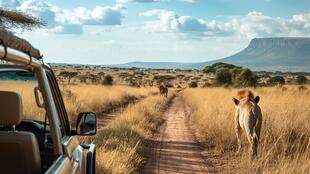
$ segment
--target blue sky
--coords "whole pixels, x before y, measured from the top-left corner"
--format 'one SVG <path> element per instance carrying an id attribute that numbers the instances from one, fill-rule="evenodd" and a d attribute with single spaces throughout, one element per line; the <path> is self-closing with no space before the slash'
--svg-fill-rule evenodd
<path id="1" fill-rule="evenodd" d="M 104 64 L 124 63 L 131 61 L 159 61 L 182 62 L 198 62 L 212 60 L 225 57 L 235 53 L 246 47 L 252 38 L 259 37 L 310 37 L 310 0 L 304 0 L 108 0 L 104 1 L 94 0 L 49 0 L 45 1 L 31 0 L 0 0 L 0 7 L 22 11 L 41 18 L 49 24 L 45 28 L 18 34 L 27 39 L 42 50 L 46 61 L 53 62 Z"/>

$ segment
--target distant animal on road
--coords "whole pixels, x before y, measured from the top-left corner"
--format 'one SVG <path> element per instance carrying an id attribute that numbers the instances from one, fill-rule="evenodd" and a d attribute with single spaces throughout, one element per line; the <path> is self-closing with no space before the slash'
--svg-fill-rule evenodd
<path id="1" fill-rule="evenodd" d="M 167 97 L 168 95 L 168 88 L 166 86 L 162 85 L 160 85 L 159 88 L 159 92 L 161 96 L 163 96 Z"/>
<path id="2" fill-rule="evenodd" d="M 259 142 L 262 122 L 262 114 L 261 109 L 258 105 L 260 98 L 259 96 L 254 97 L 254 95 L 252 91 L 245 89 L 238 91 L 237 95 L 233 99 L 234 102 L 236 106 L 235 119 L 235 128 L 238 141 L 238 148 L 237 153 L 239 153 L 242 147 L 241 136 L 242 138 L 242 132 L 245 132 L 245 134 L 250 144 L 250 151 L 251 157 L 255 157 L 257 154 L 257 150 Z"/>

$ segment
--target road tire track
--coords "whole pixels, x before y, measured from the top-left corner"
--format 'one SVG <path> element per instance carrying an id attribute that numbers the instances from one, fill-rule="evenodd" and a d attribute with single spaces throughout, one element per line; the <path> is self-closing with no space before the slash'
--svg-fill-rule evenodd
<path id="1" fill-rule="evenodd" d="M 154 138 L 151 143 L 152 144 L 150 150 L 148 157 L 148 161 L 140 171 L 141 173 L 150 174 L 183 173 L 181 174 L 190 173 L 210 173 L 209 169 L 206 162 L 203 158 L 201 150 L 195 139 L 195 137 L 190 128 L 188 121 L 188 113 L 182 97 L 178 93 L 164 114 L 164 118 L 166 119 L 166 123 L 161 127 L 158 133 Z"/>

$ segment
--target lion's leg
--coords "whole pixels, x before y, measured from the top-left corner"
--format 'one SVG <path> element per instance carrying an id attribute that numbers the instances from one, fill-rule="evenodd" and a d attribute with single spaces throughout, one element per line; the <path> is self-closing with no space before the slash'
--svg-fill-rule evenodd
<path id="1" fill-rule="evenodd" d="M 254 137 L 252 147 L 252 155 L 253 157 L 257 156 L 258 141 L 257 137 Z"/>
<path id="2" fill-rule="evenodd" d="M 238 124 L 236 127 L 236 133 L 238 144 L 238 149 L 236 153 L 237 154 L 239 154 L 242 148 L 242 140 L 241 142 L 242 134 L 242 130 L 240 126 Z"/>
<path id="3" fill-rule="evenodd" d="M 257 138 L 255 138 L 253 134 L 254 132 L 253 133 L 253 128 L 249 127 L 246 127 L 245 129 L 246 135 L 250 145 L 249 152 L 252 159 L 255 155 L 256 157 L 257 151 L 257 142 L 258 144 Z"/>

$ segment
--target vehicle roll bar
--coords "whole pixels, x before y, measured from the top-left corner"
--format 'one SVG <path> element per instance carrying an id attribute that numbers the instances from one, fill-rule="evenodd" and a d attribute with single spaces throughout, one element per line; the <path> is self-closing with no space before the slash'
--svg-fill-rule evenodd
<path id="1" fill-rule="evenodd" d="M 30 56 L 17 50 L 0 45 L 0 60 L 4 60 L 5 61 L 17 63 L 17 64 L 30 65 L 34 67 L 37 67 L 42 66 L 43 63 L 40 61 L 36 59 L 34 59 Z"/>
<path id="2" fill-rule="evenodd" d="M 38 49 L 34 48 L 29 42 L 14 35 L 10 32 L 2 30 L 0 30 L 0 60 L 4 60 L 6 61 L 24 65 L 30 65 L 36 67 L 43 65 L 42 57 L 43 57 Z"/>

